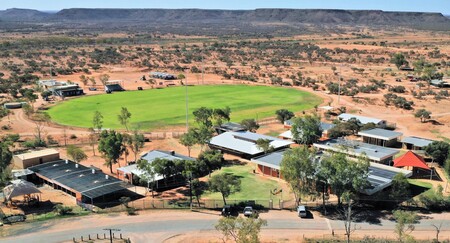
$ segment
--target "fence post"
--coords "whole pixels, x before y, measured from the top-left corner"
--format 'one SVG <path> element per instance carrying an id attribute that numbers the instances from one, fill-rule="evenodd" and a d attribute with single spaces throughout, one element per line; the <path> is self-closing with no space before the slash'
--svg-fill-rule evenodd
<path id="1" fill-rule="evenodd" d="M 81 241 L 83 241 L 83 236 L 81 236 Z"/>

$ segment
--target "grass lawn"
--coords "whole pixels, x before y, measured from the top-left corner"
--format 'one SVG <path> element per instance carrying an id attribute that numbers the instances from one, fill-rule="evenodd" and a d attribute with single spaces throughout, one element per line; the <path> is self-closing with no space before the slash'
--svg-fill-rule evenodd
<path id="1" fill-rule="evenodd" d="M 62 102 L 50 108 L 47 112 L 56 123 L 81 127 L 92 127 L 92 119 L 95 111 L 100 111 L 104 118 L 103 127 L 108 128 L 123 128 L 118 121 L 117 117 L 122 107 L 126 107 L 132 115 L 130 121 L 131 127 L 138 127 L 143 130 L 148 129 L 181 125 L 185 124 L 185 87 L 173 87 L 169 88 L 140 91 L 130 91 L 76 98 Z M 192 111 L 203 106 L 210 108 L 223 108 L 227 106 L 231 107 L 231 120 L 238 122 L 246 118 L 263 118 L 273 116 L 276 110 L 283 108 L 296 112 L 312 108 L 322 102 L 321 98 L 311 93 L 300 91 L 290 88 L 259 86 L 231 85 L 218 85 L 214 86 L 188 86 L 189 121 L 193 122 Z"/>
<path id="2" fill-rule="evenodd" d="M 426 188 L 431 189 L 433 187 L 431 183 L 424 182 L 414 179 L 408 179 L 408 181 L 410 184 Z"/>
<path id="3" fill-rule="evenodd" d="M 224 167 L 219 171 L 214 172 L 212 175 L 223 173 L 230 173 L 241 178 L 241 191 L 233 194 L 228 197 L 227 200 L 268 200 L 272 198 L 274 202 L 278 202 L 279 199 L 281 199 L 281 193 L 277 195 L 271 195 L 270 190 L 276 189 L 283 189 L 283 200 L 288 200 L 292 199 L 288 186 L 284 183 L 266 176 L 262 176 L 262 174 L 253 174 L 253 169 L 255 169 L 255 165 L 251 164 L 245 165 L 236 165 L 228 167 Z M 222 197 L 220 193 L 205 193 L 202 197 L 206 199 L 211 199 L 222 200 Z"/>

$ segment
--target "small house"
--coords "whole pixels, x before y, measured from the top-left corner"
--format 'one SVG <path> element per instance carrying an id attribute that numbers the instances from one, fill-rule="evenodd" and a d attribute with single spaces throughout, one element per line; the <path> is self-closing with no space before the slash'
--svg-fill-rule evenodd
<path id="1" fill-rule="evenodd" d="M 25 169 L 30 167 L 33 166 L 45 163 L 58 160 L 60 159 L 60 155 L 58 151 L 54 149 L 45 149 L 43 150 L 33 151 L 25 153 L 19 154 L 13 156 L 13 164 L 15 168 L 20 169 Z"/>

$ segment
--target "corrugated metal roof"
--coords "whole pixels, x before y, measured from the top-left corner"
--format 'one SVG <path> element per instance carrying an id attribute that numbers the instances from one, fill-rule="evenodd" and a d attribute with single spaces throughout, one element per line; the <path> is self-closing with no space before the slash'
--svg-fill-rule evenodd
<path id="1" fill-rule="evenodd" d="M 381 139 L 384 140 L 391 140 L 399 137 L 403 135 L 403 133 L 391 131 L 389 130 L 377 128 L 373 128 L 375 129 L 372 129 L 361 131 L 358 133 L 358 135 L 363 136 Z"/>
<path id="2" fill-rule="evenodd" d="M 433 140 L 417 137 L 411 136 L 409 137 L 405 137 L 400 141 L 403 143 L 413 144 L 414 146 L 419 147 L 424 147 L 434 142 Z"/>
<path id="3" fill-rule="evenodd" d="M 312 144 L 316 147 L 321 149 L 334 151 L 336 152 L 340 152 L 351 155 L 360 156 L 364 153 L 370 160 L 377 161 L 381 161 L 385 159 L 393 156 L 399 152 L 398 150 L 361 142 L 352 140 L 348 140 L 341 138 L 336 139 L 330 139 L 325 141 L 319 142 Z"/>
<path id="4" fill-rule="evenodd" d="M 275 149 L 281 148 L 289 145 L 294 143 L 292 141 L 288 141 L 269 136 L 264 135 L 250 132 L 246 131 L 240 132 L 226 132 L 214 137 L 210 140 L 210 144 L 232 150 L 251 155 L 259 154 L 264 151 L 255 144 L 258 139 L 266 139 L 270 140 L 270 145 Z"/>
<path id="5" fill-rule="evenodd" d="M 346 121 L 350 120 L 351 118 L 355 118 L 361 122 L 363 124 L 372 123 L 377 124 L 383 121 L 385 121 L 381 119 L 368 117 L 351 114 L 347 113 L 343 113 L 338 116 L 341 120 Z"/>
<path id="6" fill-rule="evenodd" d="M 335 124 L 333 124 L 321 122 L 320 125 L 320 126 L 322 130 L 323 131 L 327 131 L 335 126 Z M 289 130 L 287 131 L 282 133 L 278 136 L 289 139 L 293 139 L 293 136 L 291 130 Z"/>
<path id="7" fill-rule="evenodd" d="M 51 162 L 38 165 L 28 168 L 37 174 L 49 179 L 52 183 L 56 183 L 80 193 L 84 196 L 91 198 L 95 198 L 118 191 L 126 189 L 126 185 L 120 180 L 112 176 L 108 176 L 101 171 L 95 170 L 95 173 L 91 173 L 93 169 L 70 161 L 59 160 L 57 161 Z"/>

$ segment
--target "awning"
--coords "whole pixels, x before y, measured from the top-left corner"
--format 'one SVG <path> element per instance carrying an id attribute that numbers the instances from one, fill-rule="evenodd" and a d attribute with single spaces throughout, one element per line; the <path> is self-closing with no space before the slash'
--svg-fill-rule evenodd
<path id="1" fill-rule="evenodd" d="M 401 156 L 401 157 L 394 159 L 394 167 L 401 167 L 410 166 L 423 169 L 430 170 L 430 169 L 426 164 L 426 163 L 422 157 L 418 155 L 411 151 L 408 151 L 408 152 Z"/>

